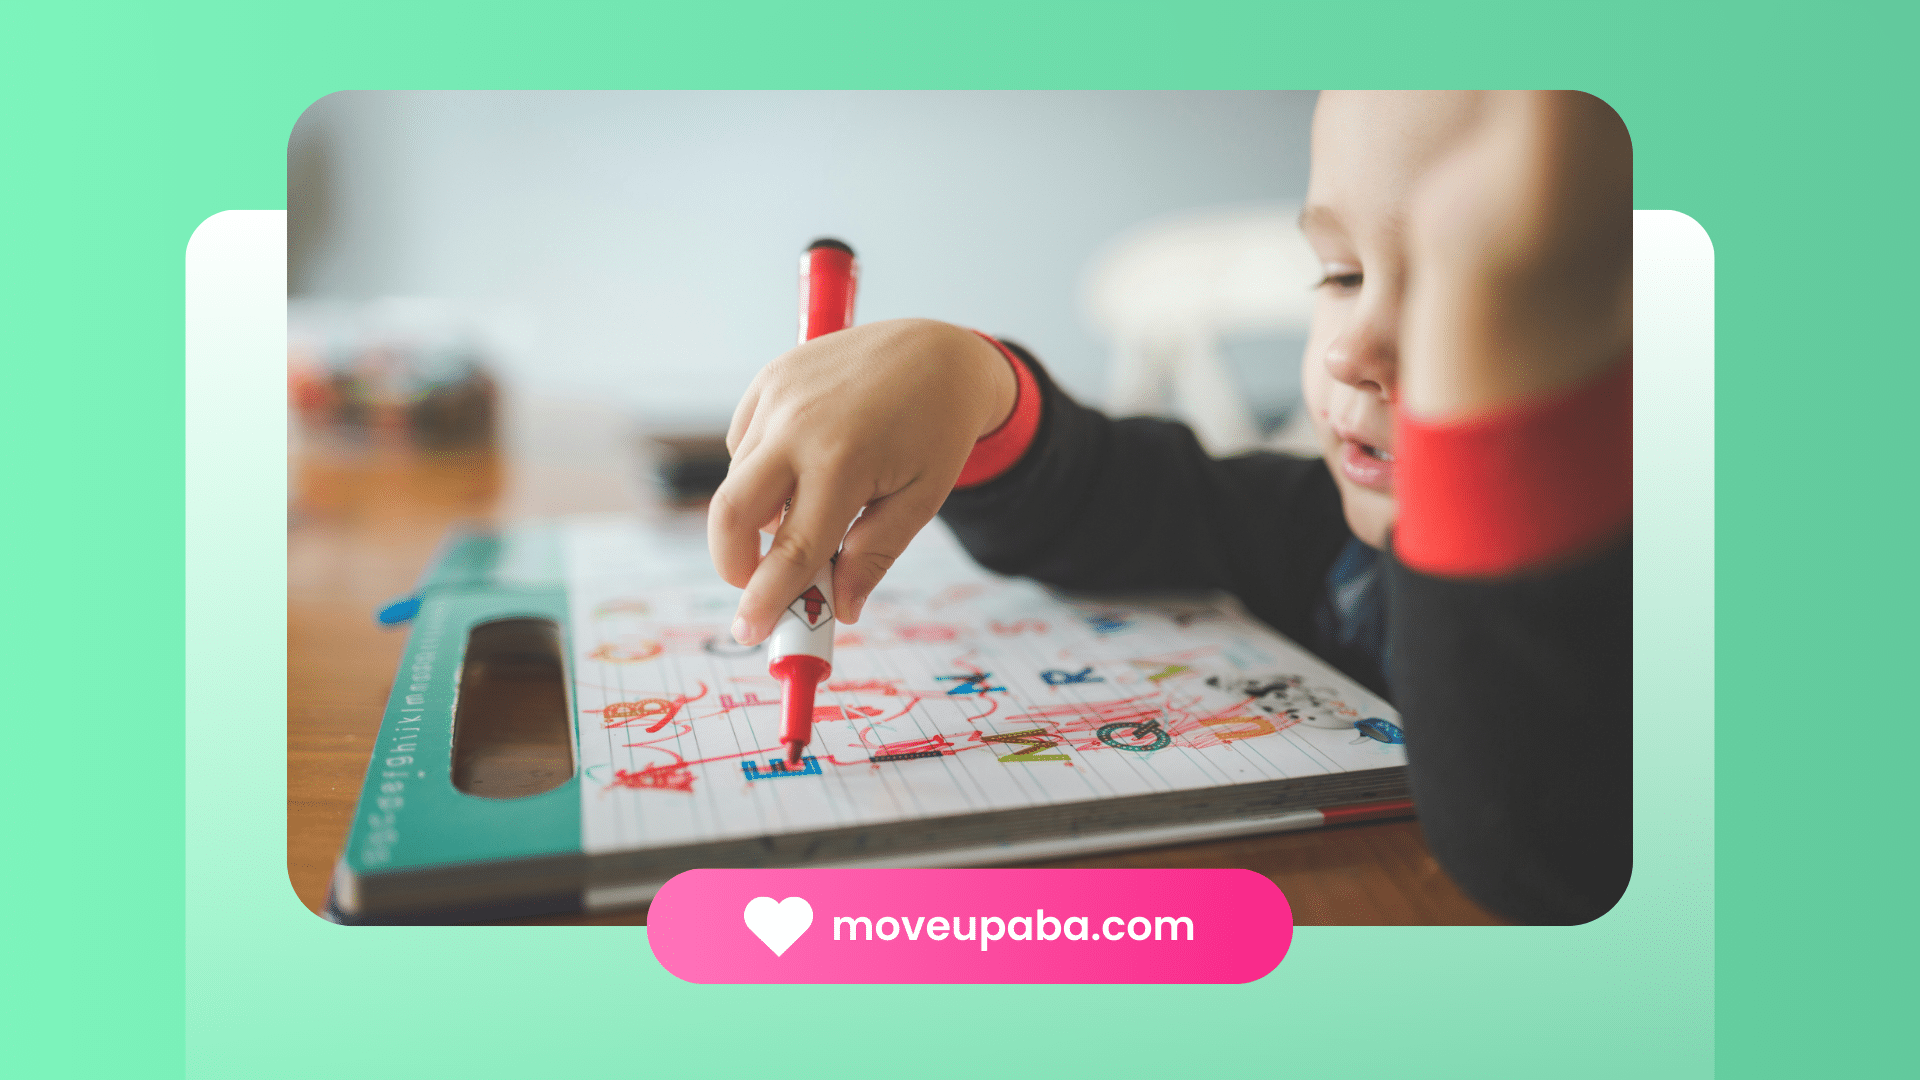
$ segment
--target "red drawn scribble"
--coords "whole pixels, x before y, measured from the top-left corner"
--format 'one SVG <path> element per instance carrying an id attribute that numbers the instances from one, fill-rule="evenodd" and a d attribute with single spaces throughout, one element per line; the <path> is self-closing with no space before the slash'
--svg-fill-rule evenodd
<path id="1" fill-rule="evenodd" d="M 898 697 L 901 707 L 887 715 L 878 717 L 855 732 L 860 747 L 872 753 L 907 752 L 894 750 L 896 734 L 886 729 L 888 724 L 905 719 L 918 708 L 923 714 L 912 720 L 915 733 L 926 733 L 929 729 L 952 728 L 954 718 L 950 714 L 957 710 L 959 723 L 968 728 L 998 711 L 1000 701 L 990 698 L 982 702 L 978 695 L 956 697 L 947 695 L 943 689 L 922 690 L 902 689 Z M 942 715 L 947 717 L 946 723 L 941 722 Z M 946 737 L 936 733 L 935 738 Z"/>
<path id="2" fill-rule="evenodd" d="M 725 694 L 719 696 L 720 712 L 724 713 L 734 709 L 765 705 L 779 705 L 780 698 L 762 699 L 754 692 L 749 691 L 742 697 Z"/>
<path id="3" fill-rule="evenodd" d="M 950 625 L 936 623 L 905 624 L 894 628 L 895 635 L 904 641 L 920 643 L 944 643 L 956 640 L 959 635 L 958 630 Z"/>
<path id="4" fill-rule="evenodd" d="M 1251 696 L 1219 710 L 1197 713 L 1188 707 L 1197 697 L 1179 701 L 1159 700 L 1159 694 L 1144 694 L 1110 701 L 1053 705 L 1005 717 L 1002 723 L 1038 722 L 1081 751 L 1099 750 L 1103 745 L 1096 734 L 1101 727 L 1116 723 L 1142 723 L 1153 719 L 1173 738 L 1175 744 L 1192 748 L 1212 747 L 1283 730 L 1300 721 L 1285 717 L 1274 717 L 1271 726 L 1245 712 L 1256 699 Z"/>
<path id="5" fill-rule="evenodd" d="M 877 744 L 869 747 L 875 756 L 927 753 L 937 751 L 947 755 L 956 751 L 953 743 L 943 735 L 936 735 L 930 738 L 901 742 Z"/>
<path id="6" fill-rule="evenodd" d="M 684 765 L 690 766 L 735 760 L 745 757 L 754 757 L 765 754 L 784 753 L 785 747 L 781 745 L 776 746 L 694 760 L 685 762 Z"/>
<path id="7" fill-rule="evenodd" d="M 945 688 L 918 689 L 903 687 L 900 679 L 833 680 L 825 685 L 828 691 L 838 694 L 874 695 L 905 700 L 898 710 L 878 723 L 884 723 L 903 716 L 922 700 L 946 698 Z"/>
<path id="8" fill-rule="evenodd" d="M 926 742 L 900 744 L 889 741 L 895 735 L 884 726 L 907 717 L 918 707 L 939 703 L 937 708 L 957 707 L 964 717 L 963 723 L 970 725 L 998 711 L 1000 702 L 990 699 L 982 703 L 970 695 L 963 699 L 946 695 L 944 687 L 918 688 L 903 686 L 904 679 L 844 679 L 827 682 L 823 691 L 842 696 L 840 704 L 815 706 L 814 722 L 843 721 L 855 724 L 854 736 L 860 750 L 875 754 L 912 752 Z M 630 707 L 637 714 L 643 714 L 658 727 L 666 720 L 680 720 L 679 730 L 659 738 L 623 744 L 631 748 L 667 755 L 677 762 L 682 760 L 671 745 L 696 722 L 727 715 L 732 709 L 779 704 L 778 696 L 763 697 L 751 691 L 739 694 L 722 693 L 717 696 L 719 710 L 696 714 L 691 707 L 668 718 L 659 705 Z M 864 757 L 855 762 L 839 761 L 823 753 L 820 760 L 837 765 L 869 765 Z M 727 760 L 770 752 L 763 750 L 732 754 L 706 760 Z M 742 677 L 731 680 L 740 683 L 770 683 L 770 678 Z M 933 735 L 942 747 L 951 747 L 946 735 Z M 769 751 L 777 754 L 783 748 L 773 747 Z M 914 735 L 928 731 L 924 725 Z"/>
<path id="9" fill-rule="evenodd" d="M 928 610 L 938 610 L 949 605 L 969 600 L 987 591 L 988 586 L 977 583 L 964 583 L 947 587 L 933 597 L 927 604 Z"/>
<path id="10" fill-rule="evenodd" d="M 674 756 L 678 761 L 678 754 L 658 744 L 671 743 L 692 730 L 691 717 L 683 717 L 680 723 L 674 724 L 674 730 L 652 737 L 622 744 L 624 747 L 656 749 Z M 666 724 L 664 719 L 658 724 L 645 730 L 645 734 L 653 734 Z"/>
<path id="11" fill-rule="evenodd" d="M 1009 724 L 1027 720 L 1046 721 L 1061 730 L 1092 730 L 1107 723 L 1156 716 L 1162 711 L 1157 699 L 1159 694 L 1142 694 L 1125 698 L 1100 702 L 1072 703 L 1044 706 L 1030 712 L 1006 716 L 1005 722 Z"/>
<path id="12" fill-rule="evenodd" d="M 898 684 L 904 680 L 894 679 L 887 680 L 877 679 L 853 680 L 829 681 L 826 688 L 834 693 L 869 693 L 890 696 L 899 696 L 904 692 Z"/>
<path id="13" fill-rule="evenodd" d="M 670 760 L 660 765 L 650 766 L 638 771 L 667 770 L 679 768 L 690 768 L 694 766 L 784 752 L 784 746 L 778 746 L 739 751 L 700 759 L 688 760 L 669 748 L 651 743 L 626 744 L 631 747 L 643 747 L 652 752 L 666 755 Z M 655 743 L 668 741 L 663 739 Z"/>
<path id="14" fill-rule="evenodd" d="M 884 723 L 905 714 L 919 701 L 942 695 L 941 690 L 923 691 L 906 690 L 897 685 L 902 680 L 845 680 L 826 684 L 826 691 L 843 694 L 871 694 L 904 700 L 894 714 L 878 721 Z M 881 716 L 885 709 L 866 705 L 818 706 L 815 710 L 815 720 L 856 720 Z M 752 691 L 740 696 L 719 694 L 720 711 L 696 718 L 702 719 L 724 715 L 731 710 L 759 706 L 779 705 L 781 699 L 777 697 L 763 699 Z"/>
<path id="15" fill-rule="evenodd" d="M 844 648 L 863 647 L 866 643 L 863 636 L 857 632 L 843 632 L 836 635 L 834 640 L 836 648 Z"/>
<path id="16" fill-rule="evenodd" d="M 640 641 L 632 646 L 610 643 L 602 644 L 589 653 L 590 659 L 614 663 L 625 663 L 645 661 L 660 656 L 664 649 L 658 641 Z"/>
<path id="17" fill-rule="evenodd" d="M 977 650 L 967 650 L 969 651 L 956 658 L 951 662 L 951 666 L 969 676 L 978 677 L 983 677 L 989 673 L 974 663 L 970 662 L 968 658 L 977 655 Z"/>
<path id="18" fill-rule="evenodd" d="M 691 695 L 681 694 L 672 698 L 652 697 L 611 704 L 600 710 L 605 728 L 627 727 L 646 719 L 658 717 L 657 721 L 645 729 L 649 733 L 657 732 L 673 719 L 683 707 L 706 696 L 709 688 L 701 681 L 699 693 Z"/>
<path id="19" fill-rule="evenodd" d="M 879 716 L 879 710 L 870 713 L 863 711 L 870 706 L 859 706 L 862 715 L 879 717 L 858 734 L 863 745 L 870 745 L 869 738 L 875 727 L 903 718 L 925 701 L 951 701 L 942 689 L 919 689 L 903 688 L 893 685 L 899 680 L 873 681 L 864 686 L 856 684 L 830 684 L 829 688 L 841 693 L 860 694 L 870 693 L 894 699 L 898 702 L 898 707 L 889 715 Z"/>
<path id="20" fill-rule="evenodd" d="M 881 715 L 885 710 L 870 706 L 819 706 L 813 710 L 813 723 L 819 723 L 831 720 L 854 720 L 860 718 L 868 718 Z"/>
<path id="21" fill-rule="evenodd" d="M 649 766 L 636 770 L 617 770 L 607 786 L 634 789 L 672 790 L 690 794 L 693 790 L 694 776 L 684 763 L 670 762 L 661 765 Z"/>
<path id="22" fill-rule="evenodd" d="M 1160 717 L 1163 710 L 1154 699 L 1159 695 L 1137 695 L 1132 697 L 1105 702 L 1073 703 L 1045 706 L 1027 713 L 1010 715 L 1002 722 L 1011 725 L 1027 721 L 1036 721 L 1051 729 L 1050 733 L 1068 741 L 1078 750 L 1096 750 L 1103 746 L 1095 732 L 1104 725 L 1121 722 L 1141 722 Z"/>
<path id="23" fill-rule="evenodd" d="M 986 708 L 970 715 L 976 720 L 984 719 L 997 713 L 1000 702 L 998 698 L 969 695 L 965 700 L 976 704 L 984 700 Z M 962 699 L 948 699 L 956 702 Z"/>
<path id="24" fill-rule="evenodd" d="M 994 634 L 1000 636 L 1014 636 L 1027 632 L 1042 634 L 1048 633 L 1048 624 L 1042 620 L 1030 618 L 1022 618 L 1010 624 L 997 620 L 990 620 L 989 627 Z"/>

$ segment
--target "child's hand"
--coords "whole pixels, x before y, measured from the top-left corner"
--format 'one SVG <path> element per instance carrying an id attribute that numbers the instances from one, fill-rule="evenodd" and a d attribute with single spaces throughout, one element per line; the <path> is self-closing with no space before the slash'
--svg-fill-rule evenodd
<path id="1" fill-rule="evenodd" d="M 989 343 L 968 330 L 929 320 L 896 320 L 859 326 L 808 341 L 772 362 L 757 375 L 738 407 L 726 439 L 733 462 L 710 504 L 708 526 L 711 555 L 722 579 L 744 590 L 732 632 L 743 645 L 766 638 L 779 615 L 837 550 L 841 553 L 834 574 L 834 607 L 842 623 L 856 622 L 865 599 L 915 534 L 939 511 L 977 440 L 1000 425 L 1013 409 L 1017 383 L 1006 359 Z M 759 532 L 773 533 L 772 548 L 761 557 Z"/>
<path id="2" fill-rule="evenodd" d="M 1445 420 L 1485 413 L 1580 382 L 1618 360 L 1631 345 L 1631 144 L 1621 119 L 1602 100 L 1575 92 L 1511 92 L 1490 95 L 1474 128 L 1421 182 L 1409 207 L 1409 283 L 1402 334 L 1400 389 L 1405 410 L 1421 419 Z"/>

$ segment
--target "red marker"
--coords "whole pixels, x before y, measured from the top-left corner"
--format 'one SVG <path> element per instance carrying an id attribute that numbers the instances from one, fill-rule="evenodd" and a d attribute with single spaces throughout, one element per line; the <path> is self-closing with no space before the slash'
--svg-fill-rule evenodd
<path id="1" fill-rule="evenodd" d="M 833 563 L 829 561 L 817 574 L 813 582 L 782 613 L 768 639 L 770 673 L 783 682 L 781 741 L 787 748 L 786 763 L 797 767 L 810 740 L 815 696 L 818 685 L 831 675 L 834 616 L 831 600 Z M 851 248 L 839 240 L 821 239 L 811 244 L 801 257 L 799 335 L 801 343 L 851 326 L 859 268 Z"/>

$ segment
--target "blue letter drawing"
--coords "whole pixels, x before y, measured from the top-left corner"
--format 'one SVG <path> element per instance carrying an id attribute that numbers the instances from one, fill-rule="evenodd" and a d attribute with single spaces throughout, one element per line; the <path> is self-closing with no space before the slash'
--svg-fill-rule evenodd
<path id="1" fill-rule="evenodd" d="M 970 694 L 984 694 L 988 692 L 1006 692 L 1004 687 L 986 685 L 986 681 L 991 677 L 991 672 L 981 672 L 971 675 L 951 675 L 935 676 L 938 681 L 957 681 L 957 685 L 947 691 L 948 696 Z"/>
<path id="2" fill-rule="evenodd" d="M 802 768 L 788 768 L 782 759 L 769 759 L 765 771 L 761 770 L 754 761 L 743 761 L 742 766 L 745 777 L 748 781 L 806 775 L 821 775 L 822 771 L 817 758 L 810 755 L 802 758 Z"/>

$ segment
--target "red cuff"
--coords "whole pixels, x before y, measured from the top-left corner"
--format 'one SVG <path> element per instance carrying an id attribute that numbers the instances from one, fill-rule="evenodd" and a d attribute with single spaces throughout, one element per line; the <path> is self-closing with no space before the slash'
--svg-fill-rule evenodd
<path id="1" fill-rule="evenodd" d="M 1040 391 L 1037 382 L 1028 367 L 1003 345 L 991 336 L 978 334 L 996 347 L 1011 365 L 1016 379 L 1016 401 L 1011 414 L 1001 426 L 977 441 L 954 485 L 956 489 L 978 486 L 999 477 L 1012 468 L 1027 451 L 1037 431 L 1042 411 Z"/>
<path id="2" fill-rule="evenodd" d="M 1631 359 L 1567 392 L 1494 415 L 1455 423 L 1429 423 L 1397 415 L 1398 515 L 1393 537 L 1396 556 L 1411 569 L 1442 577 L 1501 576 L 1543 565 L 1598 545 L 1630 525 L 1632 508 L 1631 448 Z"/>

